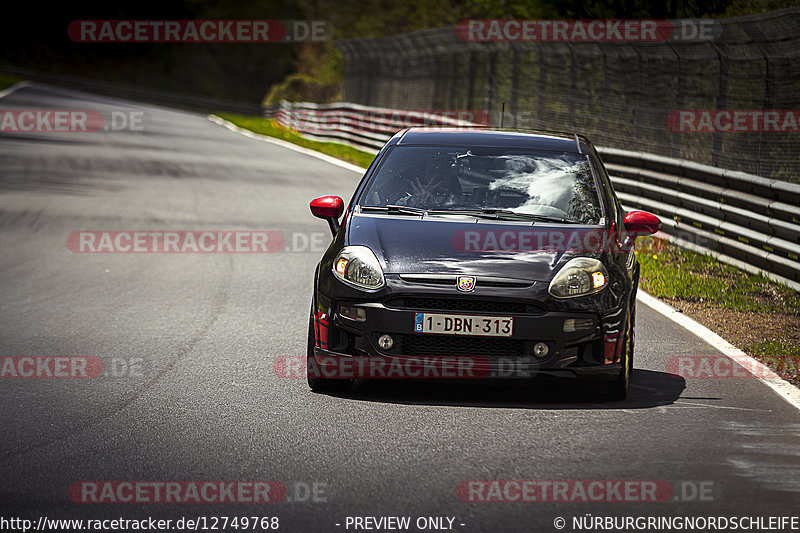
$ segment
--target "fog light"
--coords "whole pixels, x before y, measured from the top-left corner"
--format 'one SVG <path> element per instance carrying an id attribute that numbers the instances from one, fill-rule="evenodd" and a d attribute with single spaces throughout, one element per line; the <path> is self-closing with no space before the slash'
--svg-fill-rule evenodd
<path id="1" fill-rule="evenodd" d="M 591 330 L 594 324 L 594 320 L 590 318 L 583 318 L 581 319 L 569 319 L 565 320 L 563 327 L 563 332 L 575 332 L 585 330 Z"/>
<path id="2" fill-rule="evenodd" d="M 388 350 L 392 348 L 394 342 L 391 336 L 384 334 L 378 340 L 378 344 L 380 348 L 384 350 Z"/>
<path id="3" fill-rule="evenodd" d="M 340 315 L 351 320 L 362 322 L 366 320 L 366 313 L 364 308 L 352 306 L 340 306 L 339 311 Z"/>
<path id="4" fill-rule="evenodd" d="M 533 350 L 534 355 L 539 358 L 546 357 L 549 351 L 547 344 L 542 342 L 539 342 L 534 345 Z"/>

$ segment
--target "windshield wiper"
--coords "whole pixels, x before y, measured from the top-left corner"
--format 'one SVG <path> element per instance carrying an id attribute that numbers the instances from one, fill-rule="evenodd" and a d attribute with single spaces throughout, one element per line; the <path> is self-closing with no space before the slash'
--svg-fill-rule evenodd
<path id="1" fill-rule="evenodd" d="M 427 214 L 462 214 L 484 218 L 499 220 L 529 220 L 549 222 L 568 223 L 574 223 L 579 221 L 570 219 L 520 212 L 516 212 L 509 209 L 497 208 L 484 208 L 480 209 L 464 209 L 442 210 L 429 210 Z"/>
<path id="2" fill-rule="evenodd" d="M 521 212 L 516 212 L 509 209 L 499 208 L 464 209 L 425 209 L 408 206 L 390 204 L 386 206 L 361 206 L 361 210 L 366 211 L 384 211 L 388 214 L 396 214 L 417 216 L 434 215 L 464 215 L 487 219 L 498 220 L 529 220 L 546 222 L 565 223 L 576 223 L 580 221 L 576 220 Z"/>
<path id="3" fill-rule="evenodd" d="M 485 213 L 481 210 L 467 209 L 432 209 L 426 214 L 433 215 L 462 215 L 495 220 L 500 219 L 499 215 L 492 213 Z"/>
<path id="4" fill-rule="evenodd" d="M 551 216 L 520 212 L 516 212 L 509 209 L 493 208 L 484 208 L 479 211 L 485 214 L 495 214 L 504 218 L 509 216 L 548 222 L 569 223 L 573 223 L 577 221 L 560 217 Z"/>
<path id="5" fill-rule="evenodd" d="M 424 216 L 427 212 L 427 210 L 419 208 L 399 205 L 388 205 L 386 206 L 361 206 L 361 210 L 372 211 L 384 211 L 389 214 L 398 214 L 420 216 Z"/>

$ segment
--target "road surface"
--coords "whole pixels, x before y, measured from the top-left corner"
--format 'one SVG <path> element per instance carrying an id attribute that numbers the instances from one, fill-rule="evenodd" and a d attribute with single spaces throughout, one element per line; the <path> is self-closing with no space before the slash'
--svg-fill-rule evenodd
<path id="1" fill-rule="evenodd" d="M 313 271 L 329 229 L 309 214 L 308 200 L 323 193 L 349 197 L 360 175 L 299 152 L 232 132 L 198 115 L 34 84 L 0 99 L 2 110 L 90 110 L 145 119 L 135 131 L 0 133 L 0 324 L 0 355 L 7 357 L 93 356 L 103 361 L 105 374 L 92 379 L 0 378 L 0 479 L 0 516 L 32 518 L 163 518 L 230 516 L 277 516 L 281 531 L 354 531 L 354 517 L 410 516 L 412 532 L 419 517 L 450 517 L 456 531 L 556 531 L 555 520 L 562 516 L 571 532 L 575 516 L 796 516 L 800 497 L 800 412 L 756 379 L 685 379 L 667 373 L 667 360 L 677 356 L 719 356 L 713 347 L 641 303 L 638 307 L 635 366 L 628 401 L 604 404 L 591 394 L 565 383 L 509 388 L 422 384 L 361 384 L 349 395 L 312 394 L 304 380 L 277 376 L 272 365 L 277 358 L 304 356 Z M 203 230 L 269 230 L 283 233 L 288 249 L 273 253 L 74 253 L 66 244 L 72 231 L 122 231 Z M 267 503 L 74 503 L 69 488 L 80 481 L 209 481 L 278 481 L 288 489 L 287 500 Z M 674 492 L 663 502 L 490 502 L 464 501 L 457 489 L 466 480 L 574 480 L 648 480 L 669 483 Z"/>

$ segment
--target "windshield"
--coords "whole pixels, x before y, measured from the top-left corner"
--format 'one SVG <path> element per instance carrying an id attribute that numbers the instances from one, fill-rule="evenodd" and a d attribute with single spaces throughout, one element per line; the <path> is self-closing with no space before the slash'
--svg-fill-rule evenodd
<path id="1" fill-rule="evenodd" d="M 395 146 L 383 159 L 361 198 L 360 205 L 366 207 L 406 206 L 425 210 L 452 210 L 485 211 L 500 210 L 522 214 L 550 217 L 588 224 L 597 224 L 602 216 L 595 184 L 587 157 L 579 154 L 528 151 L 515 148 L 483 148 L 414 146 Z"/>

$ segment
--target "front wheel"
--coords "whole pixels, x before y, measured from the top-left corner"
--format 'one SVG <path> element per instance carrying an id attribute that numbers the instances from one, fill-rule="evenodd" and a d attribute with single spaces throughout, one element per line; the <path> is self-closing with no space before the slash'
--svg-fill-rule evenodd
<path id="1" fill-rule="evenodd" d="M 349 379 L 334 379 L 325 377 L 321 371 L 314 357 L 315 337 L 314 328 L 313 305 L 312 307 L 312 314 L 309 319 L 309 323 L 307 347 L 307 378 L 308 384 L 312 391 L 317 392 L 343 392 L 349 390 L 353 381 Z"/>
<path id="2" fill-rule="evenodd" d="M 630 315 L 627 326 L 625 336 L 621 359 L 622 367 L 619 375 L 614 381 L 608 384 L 607 388 L 606 395 L 609 400 L 617 401 L 626 400 L 629 387 L 630 376 L 633 370 L 633 361 L 635 338 L 635 303 L 630 310 Z"/>

